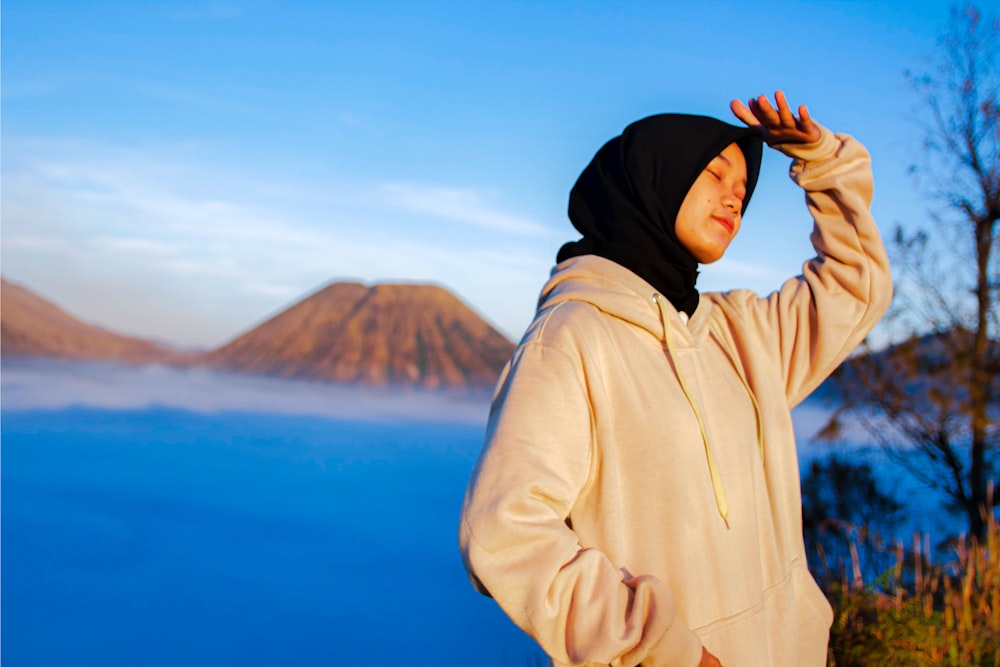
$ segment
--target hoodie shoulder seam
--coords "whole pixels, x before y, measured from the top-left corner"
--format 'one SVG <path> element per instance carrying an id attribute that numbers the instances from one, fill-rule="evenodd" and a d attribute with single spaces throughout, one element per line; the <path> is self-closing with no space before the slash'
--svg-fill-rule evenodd
<path id="1" fill-rule="evenodd" d="M 603 312 L 599 307 L 594 304 L 584 301 L 576 301 L 569 300 L 558 302 L 546 308 L 544 314 L 540 320 L 537 336 L 533 337 L 531 342 L 546 345 L 542 342 L 546 337 L 546 331 L 552 318 L 558 310 L 576 304 L 597 312 Z"/>

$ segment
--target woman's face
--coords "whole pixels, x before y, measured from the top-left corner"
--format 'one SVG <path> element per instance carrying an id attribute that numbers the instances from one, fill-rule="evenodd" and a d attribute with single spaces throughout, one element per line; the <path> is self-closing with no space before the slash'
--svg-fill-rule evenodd
<path id="1" fill-rule="evenodd" d="M 675 223 L 675 233 L 678 240 L 700 263 L 707 264 L 720 259 L 741 227 L 741 214 L 746 193 L 747 175 L 746 162 L 742 152 L 736 143 L 732 143 L 711 161 L 699 175 L 687 193 L 680 207 Z"/>

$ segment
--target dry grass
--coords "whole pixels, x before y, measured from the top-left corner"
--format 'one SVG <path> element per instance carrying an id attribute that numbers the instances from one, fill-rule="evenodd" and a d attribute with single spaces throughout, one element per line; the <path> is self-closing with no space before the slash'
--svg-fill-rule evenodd
<path id="1" fill-rule="evenodd" d="M 875 581 L 865 582 L 861 578 L 856 549 L 852 543 L 852 567 L 829 592 L 836 613 L 831 635 L 829 665 L 839 667 L 878 665 L 886 667 L 917 667 L 927 665 L 942 665 L 967 667 L 985 665 L 1000 667 L 1000 529 L 994 516 L 989 514 L 987 536 L 983 544 L 971 540 L 957 539 L 944 561 L 934 562 L 928 538 L 916 536 L 909 553 L 900 542 L 895 546 L 896 566 Z"/>

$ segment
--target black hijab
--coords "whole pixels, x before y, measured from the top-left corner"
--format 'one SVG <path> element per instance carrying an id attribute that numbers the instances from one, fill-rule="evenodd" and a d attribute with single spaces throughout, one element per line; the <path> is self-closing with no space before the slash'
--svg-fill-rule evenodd
<path id="1" fill-rule="evenodd" d="M 627 268 L 650 283 L 680 311 L 692 315 L 700 300 L 695 285 L 699 263 L 678 240 L 675 233 L 675 220 L 685 195 L 708 163 L 730 144 L 736 142 L 743 153 L 747 164 L 747 186 L 743 206 L 744 212 L 757 181 L 762 154 L 762 139 L 754 129 L 737 127 L 709 117 L 681 114 L 659 114 L 634 122 L 600 149 L 579 177 L 570 194 L 568 212 L 572 224 L 583 238 L 566 244 L 558 251 L 557 262 L 579 255 L 594 254 L 607 258 Z"/>

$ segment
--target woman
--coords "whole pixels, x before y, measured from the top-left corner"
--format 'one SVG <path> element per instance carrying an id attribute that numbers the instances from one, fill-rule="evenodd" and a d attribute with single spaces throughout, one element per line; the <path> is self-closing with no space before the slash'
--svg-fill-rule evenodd
<path id="1" fill-rule="evenodd" d="M 637 121 L 599 150 L 570 193 L 569 217 L 583 238 L 564 246 L 539 302 L 538 313 L 499 379 L 482 453 L 468 488 L 460 528 L 460 544 L 467 569 L 479 591 L 492 596 L 516 623 L 535 638 L 556 664 L 764 667 L 824 665 L 832 610 L 807 570 L 802 537 L 798 464 L 790 411 L 825 379 L 880 319 L 892 295 L 887 258 L 869 209 L 872 188 L 868 154 L 851 136 L 833 134 L 813 121 L 803 105 L 795 116 L 780 90 L 772 106 L 765 95 L 730 107 L 745 129 L 706 117 L 664 114 Z M 766 299 L 746 290 L 700 295 L 695 286 L 698 264 L 719 260 L 738 230 L 757 179 L 763 142 L 792 158 L 791 177 L 805 192 L 816 256 Z"/>

